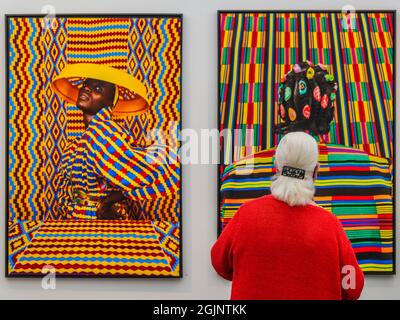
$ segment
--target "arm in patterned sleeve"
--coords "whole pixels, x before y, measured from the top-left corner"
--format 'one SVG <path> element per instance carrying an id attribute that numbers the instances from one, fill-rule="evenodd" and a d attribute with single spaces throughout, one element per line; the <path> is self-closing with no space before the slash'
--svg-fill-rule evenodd
<path id="1" fill-rule="evenodd" d="M 94 128 L 93 160 L 96 173 L 104 177 L 113 184 L 121 188 L 125 196 L 134 200 L 153 199 L 166 196 L 174 193 L 179 190 L 180 176 L 177 154 L 171 149 L 166 146 L 158 145 L 154 145 L 147 148 L 134 147 L 128 143 L 129 137 L 125 134 L 111 126 L 105 123 Z"/>

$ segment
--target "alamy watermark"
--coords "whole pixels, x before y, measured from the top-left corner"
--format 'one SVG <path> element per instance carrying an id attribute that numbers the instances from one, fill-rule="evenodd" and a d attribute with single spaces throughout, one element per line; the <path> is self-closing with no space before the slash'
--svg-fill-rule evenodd
<path id="1" fill-rule="evenodd" d="M 54 266 L 50 265 L 46 265 L 42 268 L 41 273 L 45 275 L 44 276 L 42 279 L 41 283 L 42 289 L 47 290 L 55 290 L 56 288 L 56 269 Z"/>

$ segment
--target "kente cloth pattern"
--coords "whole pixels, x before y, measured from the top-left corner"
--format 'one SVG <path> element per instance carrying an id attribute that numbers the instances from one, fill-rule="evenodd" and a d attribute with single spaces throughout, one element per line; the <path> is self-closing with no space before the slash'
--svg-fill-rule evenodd
<path id="1" fill-rule="evenodd" d="M 111 119 L 111 108 L 104 107 L 94 116 L 89 125 L 80 138 L 75 139 L 65 150 L 58 177 L 57 192 L 57 199 L 59 203 L 59 213 L 63 218 L 86 219 L 96 219 L 97 206 L 102 199 L 114 191 L 121 190 L 126 198 L 137 200 L 155 199 L 170 196 L 178 192 L 180 175 L 177 154 L 173 150 L 161 145 L 154 145 L 144 148 L 135 146 L 134 141 L 128 132 Z"/>
<path id="2" fill-rule="evenodd" d="M 226 138 L 223 155 L 225 160 L 235 161 L 245 156 L 261 150 L 272 148 L 279 142 L 279 137 L 272 132 L 278 121 L 277 99 L 278 95 L 278 85 L 282 77 L 298 62 L 308 60 L 316 64 L 325 64 L 338 83 L 338 96 L 336 100 L 336 110 L 329 135 L 324 138 L 326 142 L 340 144 L 362 150 L 368 153 L 388 158 L 392 156 L 393 140 L 393 13 L 355 13 L 354 28 L 341 28 L 345 15 L 340 13 L 224 13 L 220 15 L 220 98 L 220 129 L 234 130 L 232 141 Z"/>
<path id="3" fill-rule="evenodd" d="M 9 220 L 21 219 L 30 220 L 55 219 L 56 193 L 56 176 L 63 152 L 70 141 L 81 135 L 84 130 L 82 114 L 74 105 L 67 104 L 52 91 L 50 85 L 53 78 L 69 63 L 79 63 L 83 62 L 102 63 L 124 70 L 141 79 L 149 89 L 150 110 L 141 116 L 124 119 L 113 119 L 129 130 L 138 146 L 147 146 L 153 143 L 165 144 L 177 150 L 181 116 L 180 86 L 181 78 L 181 38 L 181 19 L 174 18 L 55 18 L 50 26 L 45 28 L 40 18 L 20 18 L 12 17 L 7 20 L 9 45 L 9 154 Z M 139 208 L 142 216 L 159 219 L 172 218 L 177 222 L 180 214 L 180 191 L 177 196 L 162 200 L 141 201 Z M 153 213 L 154 208 L 160 209 Z"/>
<path id="4" fill-rule="evenodd" d="M 366 272 L 393 272 L 393 223 L 392 200 L 392 188 L 390 164 L 387 159 L 368 154 L 363 151 L 338 145 L 331 145 L 319 144 L 319 155 L 320 168 L 316 182 L 315 202 L 322 207 L 335 214 L 341 222 L 351 242 L 361 267 Z M 269 149 L 244 158 L 226 167 L 222 176 L 221 191 L 221 202 L 222 222 L 224 226 L 231 219 L 241 205 L 247 201 L 270 193 L 271 178 L 275 175 L 274 160 L 275 149 Z"/>
<path id="5" fill-rule="evenodd" d="M 364 270 L 370 272 L 393 272 L 393 164 L 393 106 L 394 12 L 355 13 L 350 21 L 344 13 L 272 13 L 234 13 L 224 12 L 219 15 L 219 129 L 223 132 L 220 152 L 223 162 L 219 167 L 220 188 L 219 217 L 219 230 L 223 228 L 236 211 L 238 203 L 229 204 L 230 198 L 225 195 L 225 176 L 230 167 L 227 166 L 255 153 L 271 150 L 279 143 L 281 136 L 274 133 L 275 126 L 279 124 L 277 100 L 278 96 L 278 85 L 283 77 L 296 63 L 307 60 L 315 64 L 324 64 L 338 83 L 334 114 L 329 133 L 318 138 L 321 142 L 359 150 L 378 163 L 386 163 L 390 179 L 385 181 L 386 187 L 385 200 L 378 202 L 363 198 L 352 200 L 351 210 L 365 218 L 362 228 L 355 227 L 347 232 L 354 238 L 368 239 L 362 245 L 366 258 L 360 258 Z M 337 205 L 336 197 L 344 194 L 335 187 L 340 179 L 330 171 L 326 183 L 324 206 L 340 217 L 346 209 Z M 373 183 L 368 183 L 361 187 L 356 184 L 347 191 L 351 194 L 359 189 L 369 193 L 376 201 L 380 196 L 381 189 L 376 189 Z M 371 212 L 382 212 L 384 210 L 385 222 L 368 218 Z M 385 252 L 379 259 L 375 259 L 375 250 Z M 239 192 L 237 188 L 244 187 L 243 182 L 238 184 L 235 192 Z M 369 239 L 380 244 L 369 245 Z M 362 173 L 368 179 L 368 170 Z M 375 166 L 372 161 L 367 167 Z M 356 179 L 364 182 L 361 177 Z"/>
<path id="6" fill-rule="evenodd" d="M 42 226 L 19 259 L 12 270 L 10 275 L 30 275 L 41 274 L 43 268 L 51 266 L 55 270 L 56 275 L 69 276 L 83 275 L 90 276 L 110 276 L 114 275 L 125 276 L 179 276 L 179 263 L 166 254 L 159 240 L 159 233 L 155 229 L 151 221 L 110 221 L 94 220 L 82 222 L 78 220 L 47 220 Z M 165 247 L 178 251 L 172 243 Z"/>
<path id="7" fill-rule="evenodd" d="M 9 221 L 8 226 L 8 267 L 11 268 L 13 267 L 18 259 L 27 247 L 34 236 L 35 232 L 39 229 L 43 222 L 41 221 L 24 221 L 18 220 L 14 222 Z"/>
<path id="8" fill-rule="evenodd" d="M 124 70 L 142 80 L 149 91 L 150 110 L 138 117 L 120 118 L 113 119 L 130 134 L 137 148 L 162 143 L 177 151 L 179 147 L 177 141 L 180 128 L 181 112 L 181 19 L 177 17 L 68 17 L 57 16 L 47 25 L 38 17 L 11 17 L 7 19 L 8 36 L 9 116 L 8 218 L 11 225 L 40 224 L 45 220 L 55 220 L 59 218 L 57 211 L 57 178 L 62 156 L 73 140 L 81 136 L 84 130 L 83 116 L 76 106 L 67 104 L 52 91 L 50 85 L 51 81 L 67 64 L 85 62 L 106 64 L 119 69 Z M 126 201 L 130 211 L 135 212 L 135 219 L 168 221 L 175 226 L 174 233 L 177 237 L 167 236 L 177 242 L 176 248 L 165 255 L 176 253 L 175 264 L 180 265 L 179 253 L 180 249 L 179 224 L 181 212 L 181 190 L 177 194 L 152 200 Z M 27 247 L 28 241 L 14 241 L 13 233 L 17 229 L 9 227 L 10 270 Z M 175 173 L 180 173 L 180 164 Z M 109 272 L 115 276 L 119 272 Z"/>

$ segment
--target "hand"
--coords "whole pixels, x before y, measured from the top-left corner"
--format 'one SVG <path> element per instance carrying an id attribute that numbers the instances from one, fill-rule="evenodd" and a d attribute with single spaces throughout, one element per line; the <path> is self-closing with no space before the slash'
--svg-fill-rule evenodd
<path id="1" fill-rule="evenodd" d="M 115 209 L 113 206 L 114 203 L 107 201 L 107 197 L 101 201 L 101 202 L 97 210 L 96 215 L 99 220 L 116 220 L 120 218 L 121 216 Z"/>

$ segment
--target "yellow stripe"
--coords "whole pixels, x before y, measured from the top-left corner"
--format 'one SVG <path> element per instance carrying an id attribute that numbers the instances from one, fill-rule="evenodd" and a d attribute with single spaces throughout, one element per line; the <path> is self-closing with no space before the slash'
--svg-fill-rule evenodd
<path id="1" fill-rule="evenodd" d="M 274 65 L 272 62 L 273 52 L 272 43 L 270 40 L 269 44 L 268 65 L 268 79 L 267 84 L 269 88 L 268 94 L 272 95 L 273 90 L 273 84 L 274 82 L 272 78 L 273 69 Z M 273 135 L 268 134 L 266 135 L 267 139 L 267 147 L 272 147 L 273 143 L 272 142 Z M 268 96 L 268 101 L 267 110 L 274 110 L 274 99 L 272 99 L 272 106 L 270 102 L 271 100 Z M 267 112 L 267 122 L 265 123 L 269 124 L 272 123 L 271 120 L 272 115 L 273 117 L 273 112 Z M 273 28 L 269 28 L 269 39 L 273 39 Z M 269 17 L 269 22 L 271 21 L 275 21 L 275 14 L 272 13 Z M 280 78 L 276 80 L 280 81 Z M 266 97 L 264 98 L 267 98 L 267 94 Z"/>
<path id="2" fill-rule="evenodd" d="M 381 125 L 381 130 L 386 130 L 386 128 L 383 119 L 381 109 L 382 111 L 382 107 L 381 102 L 379 98 L 377 98 L 376 101 L 378 105 L 378 108 L 379 112 L 378 112 L 380 127 Z M 370 44 L 368 40 L 368 36 L 366 36 L 366 42 L 365 44 L 367 48 L 366 52 L 367 52 L 369 62 L 369 66 L 370 70 L 373 70 L 373 60 L 371 56 L 370 50 L 371 50 Z M 385 153 L 384 156 L 389 158 L 390 154 L 389 148 L 388 146 L 387 139 L 382 139 L 383 141 Z M 372 85 L 375 96 L 378 97 L 380 96 L 379 93 L 377 86 L 377 82 L 376 79 L 372 79 Z M 368 30 L 366 23 L 364 14 L 360 14 L 363 26 L 365 30 Z M 384 132 L 380 133 L 387 137 L 387 132 Z M 372 71 L 370 76 L 374 77 L 374 73 Z"/>
<path id="3" fill-rule="evenodd" d="M 239 32 L 237 32 L 237 35 L 235 43 L 234 52 L 238 54 L 234 54 L 234 65 L 232 73 L 233 76 L 232 83 L 236 83 L 237 81 L 237 74 L 239 73 L 237 69 L 238 61 L 240 54 L 239 55 L 240 49 L 239 38 L 240 40 Z M 239 29 L 239 25 L 241 25 L 243 19 L 242 14 L 237 14 L 237 18 L 236 29 L 237 31 Z M 233 113 L 229 111 L 228 119 L 228 123 L 230 127 L 227 128 L 230 130 L 234 129 L 231 126 L 233 119 Z M 235 91 L 233 88 L 230 99 L 230 104 L 233 106 L 236 102 L 234 98 L 235 96 Z M 226 144 L 225 150 L 231 150 L 231 139 L 227 139 Z M 225 160 L 224 160 L 226 164 L 228 163 L 230 156 L 231 155 L 225 154 Z M 232 110 L 235 108 L 231 108 Z"/>
<path id="4" fill-rule="evenodd" d="M 335 47 L 334 51 L 336 52 L 340 52 L 338 43 L 337 42 L 338 35 L 337 33 L 336 18 L 336 14 L 331 12 L 332 30 L 334 37 L 334 47 Z M 336 55 L 333 55 L 336 61 L 336 65 L 339 67 L 337 68 L 338 74 L 338 83 L 340 84 L 344 84 L 345 82 L 339 66 L 343 65 L 342 64 L 339 57 L 339 54 L 334 54 Z M 343 94 L 343 90 L 338 90 L 340 98 L 341 104 L 341 111 L 344 118 L 346 114 L 346 111 L 345 106 L 347 105 L 347 101 L 345 101 Z M 350 142 L 348 138 L 348 127 L 346 126 L 342 126 L 344 133 L 344 145 L 350 145 Z"/>

